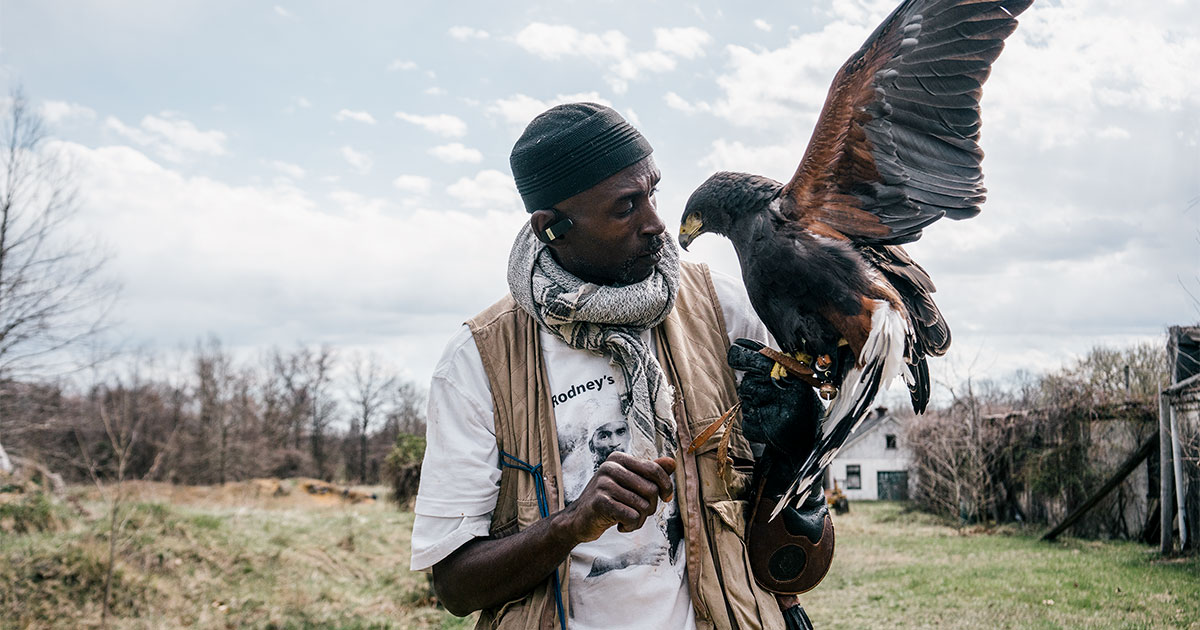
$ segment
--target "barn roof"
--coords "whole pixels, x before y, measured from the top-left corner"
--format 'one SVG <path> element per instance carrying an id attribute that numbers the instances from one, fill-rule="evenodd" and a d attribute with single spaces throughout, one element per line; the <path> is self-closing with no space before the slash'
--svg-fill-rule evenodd
<path id="1" fill-rule="evenodd" d="M 895 417 L 888 413 L 887 407 L 877 407 L 868 418 L 866 418 L 846 441 L 841 450 L 845 451 L 847 449 L 864 438 L 887 420 L 896 421 Z"/>

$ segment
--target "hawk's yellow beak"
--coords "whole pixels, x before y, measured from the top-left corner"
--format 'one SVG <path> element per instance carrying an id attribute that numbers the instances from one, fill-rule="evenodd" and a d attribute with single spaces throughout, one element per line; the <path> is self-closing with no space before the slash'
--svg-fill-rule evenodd
<path id="1" fill-rule="evenodd" d="M 703 224 L 699 214 L 693 213 L 687 216 L 681 225 L 678 240 L 681 247 L 686 251 L 689 244 L 702 232 Z"/>

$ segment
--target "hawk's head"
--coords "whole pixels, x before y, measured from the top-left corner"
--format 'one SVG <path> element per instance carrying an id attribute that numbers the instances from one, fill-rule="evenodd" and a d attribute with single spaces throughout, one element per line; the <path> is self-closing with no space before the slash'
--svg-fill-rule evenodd
<path id="1" fill-rule="evenodd" d="M 710 232 L 728 236 L 730 227 L 741 219 L 765 211 L 781 190 L 782 184 L 772 179 L 751 174 L 723 171 L 713 175 L 692 193 L 686 205 L 681 221 L 679 243 L 684 249 L 701 234 Z"/>

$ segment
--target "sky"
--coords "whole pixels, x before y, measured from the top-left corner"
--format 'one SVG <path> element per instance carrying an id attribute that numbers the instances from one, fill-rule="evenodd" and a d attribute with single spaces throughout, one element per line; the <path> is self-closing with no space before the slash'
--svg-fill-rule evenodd
<path id="1" fill-rule="evenodd" d="M 77 228 L 111 253 L 108 274 L 123 286 L 114 332 L 125 345 L 173 349 L 213 334 L 242 354 L 301 343 L 377 352 L 404 377 L 425 384 L 447 340 L 464 321 L 505 294 L 507 253 L 525 215 L 512 183 L 507 155 L 530 118 L 558 102 L 585 100 L 612 105 L 646 134 L 661 172 L 658 209 L 673 232 L 689 193 L 717 169 L 750 172 L 787 181 L 799 162 L 834 72 L 896 4 L 873 0 L 750 3 L 622 1 L 560 2 L 312 2 L 0 0 L 0 78 L 9 90 L 20 85 L 76 175 L 80 206 Z M 1039 0 L 1023 16 L 984 89 L 982 140 L 988 201 L 974 220 L 933 224 L 909 251 L 938 284 L 935 298 L 954 332 L 949 355 L 930 364 L 936 380 L 1009 377 L 1017 371 L 1043 372 L 1067 365 L 1096 345 L 1118 347 L 1139 341 L 1163 342 L 1165 327 L 1200 320 L 1200 20 L 1191 1 Z M 708 234 L 683 257 L 740 276 L 729 242 Z"/>

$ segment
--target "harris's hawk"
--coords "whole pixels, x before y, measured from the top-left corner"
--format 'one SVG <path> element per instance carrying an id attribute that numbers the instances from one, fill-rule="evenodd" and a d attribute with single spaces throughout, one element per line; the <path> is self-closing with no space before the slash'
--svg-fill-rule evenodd
<path id="1" fill-rule="evenodd" d="M 979 143 L 981 89 L 1019 15 L 1033 0 L 905 0 L 837 72 L 807 149 L 792 179 L 786 184 L 752 174 L 725 172 L 714 174 L 691 195 L 683 214 L 679 240 L 684 248 L 702 232 L 725 234 L 734 243 L 751 303 L 787 356 L 776 360 L 834 397 L 824 419 L 825 432 L 774 511 L 805 494 L 868 411 L 881 385 L 900 375 L 908 383 L 915 412 L 924 412 L 931 391 L 926 356 L 946 353 L 951 332 L 931 297 L 935 288 L 928 275 L 900 246 L 919 239 L 922 229 L 942 217 L 965 219 L 978 215 L 984 196 Z"/>

